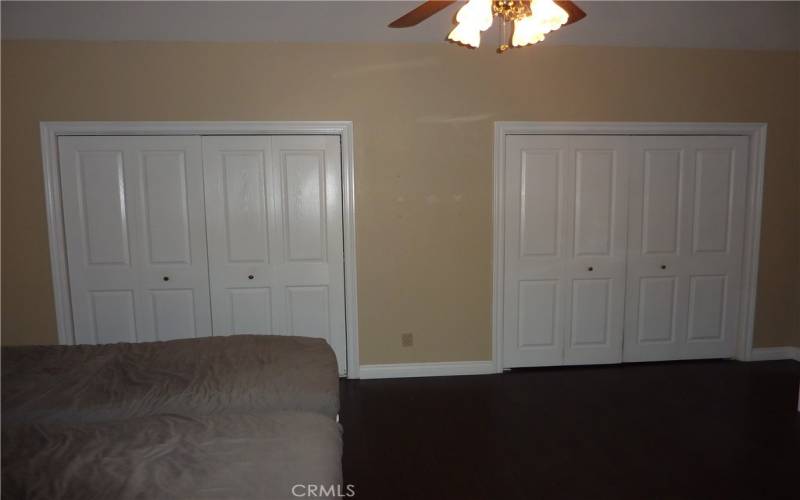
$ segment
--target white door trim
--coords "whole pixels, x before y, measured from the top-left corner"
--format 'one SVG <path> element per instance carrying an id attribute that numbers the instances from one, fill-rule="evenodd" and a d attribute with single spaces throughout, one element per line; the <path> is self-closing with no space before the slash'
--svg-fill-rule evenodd
<path id="1" fill-rule="evenodd" d="M 732 135 L 749 137 L 749 158 L 747 188 L 747 200 L 742 277 L 742 304 L 738 332 L 736 359 L 747 361 L 752 360 L 752 350 L 758 268 L 767 123 L 669 123 L 647 122 L 495 122 L 493 168 L 493 239 L 492 362 L 496 372 L 502 372 L 504 368 L 502 352 L 504 269 L 504 215 L 505 200 L 504 183 L 505 157 L 505 137 L 509 135 Z"/>
<path id="2" fill-rule="evenodd" d="M 342 166 L 342 187 L 345 275 L 345 296 L 347 343 L 347 362 L 348 378 L 359 378 L 358 322 L 356 264 L 355 185 L 353 133 L 352 121 L 317 121 L 313 122 L 41 122 L 40 126 L 50 253 L 59 344 L 75 344 L 69 290 L 60 185 L 57 148 L 59 136 L 82 135 L 293 135 L 339 135 L 341 142 Z"/>

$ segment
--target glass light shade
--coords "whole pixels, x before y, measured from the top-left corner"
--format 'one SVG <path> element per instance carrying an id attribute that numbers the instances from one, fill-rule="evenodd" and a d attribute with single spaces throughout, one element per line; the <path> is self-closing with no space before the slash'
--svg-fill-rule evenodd
<path id="1" fill-rule="evenodd" d="M 546 34 L 559 28 L 568 21 L 568 16 L 567 12 L 551 0 L 532 0 L 531 5 L 532 14 L 524 18 L 514 22 L 514 32 L 512 38 L 512 46 L 523 46 L 537 43 L 544 40 Z"/>
<path id="2" fill-rule="evenodd" d="M 469 0 L 468 3 L 460 8 L 456 16 L 456 20 L 459 24 L 448 34 L 448 39 L 474 47 L 479 47 L 480 43 L 480 32 L 486 30 L 491 26 L 493 19 L 492 4 L 492 0 Z"/>
<path id="3" fill-rule="evenodd" d="M 568 21 L 569 16 L 566 11 L 551 0 L 533 0 L 531 4 L 532 16 L 540 19 L 541 23 L 549 28 L 549 31 L 555 30 L 559 28 Z"/>
<path id="4" fill-rule="evenodd" d="M 481 31 L 485 31 L 491 26 L 493 21 L 492 0 L 469 0 L 467 4 L 460 8 L 456 16 L 457 23 L 469 24 Z"/>
<path id="5" fill-rule="evenodd" d="M 532 16 L 529 16 L 522 19 L 514 21 L 514 29 L 512 37 L 512 45 L 516 47 L 537 43 L 544 40 L 543 28 L 539 22 Z"/>
<path id="6" fill-rule="evenodd" d="M 466 45 L 476 48 L 480 46 L 480 30 L 470 25 L 460 23 L 448 34 L 448 39 Z"/>

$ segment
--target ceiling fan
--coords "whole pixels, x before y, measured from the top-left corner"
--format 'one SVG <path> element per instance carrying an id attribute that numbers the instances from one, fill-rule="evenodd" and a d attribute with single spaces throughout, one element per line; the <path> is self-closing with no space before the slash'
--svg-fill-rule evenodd
<path id="1" fill-rule="evenodd" d="M 586 17 L 586 13 L 571 1 L 549 0 L 469 0 L 456 14 L 457 24 L 446 39 L 466 46 L 477 48 L 480 44 L 480 33 L 487 30 L 491 26 L 493 17 L 499 17 L 501 24 L 501 43 L 497 51 L 502 53 L 511 47 L 519 47 L 536 43 L 544 39 L 546 34 L 559 28 L 576 22 Z M 432 0 L 425 2 L 388 25 L 392 28 L 402 28 L 414 26 L 453 4 L 456 0 Z M 514 22 L 513 35 L 509 39 L 506 34 L 506 25 Z"/>

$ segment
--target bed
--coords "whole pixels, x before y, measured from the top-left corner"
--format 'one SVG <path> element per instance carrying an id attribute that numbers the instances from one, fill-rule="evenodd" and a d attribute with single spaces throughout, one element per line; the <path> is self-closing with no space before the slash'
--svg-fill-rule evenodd
<path id="1" fill-rule="evenodd" d="M 296 484 L 341 485 L 341 430 L 335 418 L 338 412 L 338 374 L 335 356 L 324 340 L 299 337 L 243 335 L 163 342 L 93 346 L 42 346 L 2 348 L 3 393 L 2 498 L 195 498 L 200 499 L 293 498 L 292 489 Z"/>

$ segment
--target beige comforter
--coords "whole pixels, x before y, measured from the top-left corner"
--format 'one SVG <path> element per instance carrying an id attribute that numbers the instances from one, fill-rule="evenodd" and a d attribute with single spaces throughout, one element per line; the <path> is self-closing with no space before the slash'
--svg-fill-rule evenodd
<path id="1" fill-rule="evenodd" d="M 58 424 L 19 426 L 12 433 L 4 432 L 2 441 L 3 467 L 2 498 L 40 500 L 68 499 L 83 500 L 210 500 L 291 499 L 293 486 L 296 493 L 305 493 L 305 485 L 339 485 L 342 479 L 340 462 L 342 450 L 340 428 L 334 420 L 318 414 L 303 412 L 275 412 L 261 415 L 219 415 L 200 417 L 169 415 L 146 417 L 111 423 L 77 424 Z"/>
<path id="2" fill-rule="evenodd" d="M 242 412 L 288 410 L 313 411 L 334 418 L 338 411 L 338 373 L 335 355 L 322 339 L 282 336 L 239 335 L 147 343 L 106 345 L 7 347 L 2 349 L 2 420 L 4 426 L 36 422 L 101 422 L 160 414 L 207 415 L 223 412 Z"/>
<path id="3" fill-rule="evenodd" d="M 246 335 L 150 343 L 91 346 L 47 346 L 2 348 L 2 497 L 18 499 L 194 499 L 203 500 L 290 499 L 294 485 L 336 486 L 341 484 L 341 430 L 335 419 L 339 408 L 337 363 L 333 352 L 323 340 L 312 338 Z"/>

